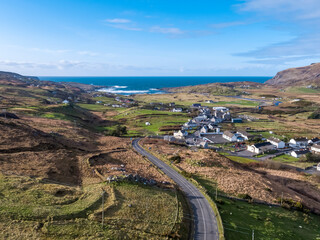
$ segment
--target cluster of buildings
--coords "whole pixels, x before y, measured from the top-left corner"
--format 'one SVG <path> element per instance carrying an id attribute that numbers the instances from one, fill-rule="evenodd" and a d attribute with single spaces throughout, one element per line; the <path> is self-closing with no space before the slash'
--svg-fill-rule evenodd
<path id="1" fill-rule="evenodd" d="M 232 118 L 229 108 L 223 107 L 214 107 L 212 108 L 201 106 L 201 103 L 192 104 L 191 108 L 198 109 L 199 113 L 196 117 L 185 122 L 179 131 L 173 133 L 173 136 L 165 136 L 164 139 L 168 141 L 177 141 L 185 143 L 190 146 L 202 147 L 203 148 L 208 148 L 208 143 L 219 143 L 210 140 L 210 136 L 220 136 L 212 138 L 219 138 L 226 142 L 242 143 L 253 140 L 256 136 L 249 133 L 243 130 L 231 131 L 227 131 L 221 132 L 219 124 L 225 122 L 242 122 L 242 118 Z M 318 138 L 309 139 L 301 137 L 299 138 L 293 138 L 287 143 L 275 137 L 269 137 L 261 142 L 253 144 L 247 144 L 246 149 L 255 154 L 261 154 L 280 150 L 289 154 L 294 157 L 298 158 L 310 152 L 320 154 L 320 139 Z"/>
<path id="2" fill-rule="evenodd" d="M 210 108 L 205 106 L 201 106 L 201 104 L 197 103 L 196 104 L 192 104 L 191 108 L 198 109 L 199 113 L 197 116 L 192 119 L 190 119 L 185 123 L 183 125 L 179 131 L 173 133 L 173 136 L 165 136 L 165 140 L 172 141 L 178 141 L 183 142 L 190 146 L 194 146 L 198 147 L 207 148 L 210 141 L 208 138 L 209 135 L 221 134 L 220 129 L 219 123 L 225 122 L 227 121 L 231 122 L 232 118 L 229 109 L 225 107 L 216 107 Z"/>

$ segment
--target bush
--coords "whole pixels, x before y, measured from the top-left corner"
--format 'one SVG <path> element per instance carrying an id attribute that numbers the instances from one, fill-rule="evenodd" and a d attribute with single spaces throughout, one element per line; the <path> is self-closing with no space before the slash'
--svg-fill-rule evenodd
<path id="1" fill-rule="evenodd" d="M 181 173 L 184 177 L 188 178 L 192 178 L 192 173 L 187 172 L 183 170 Z"/>
<path id="2" fill-rule="evenodd" d="M 314 112 L 307 118 L 310 119 L 320 119 L 320 111 L 319 110 Z"/>
<path id="3" fill-rule="evenodd" d="M 173 156 L 169 159 L 169 160 L 175 163 L 180 163 L 182 159 L 181 156 L 177 155 Z"/>
<path id="4" fill-rule="evenodd" d="M 320 155 L 312 154 L 313 153 L 308 153 L 304 156 L 306 156 L 306 161 L 311 162 L 320 162 Z"/>
<path id="5" fill-rule="evenodd" d="M 127 127 L 125 126 L 117 125 L 116 129 L 111 131 L 110 134 L 112 136 L 118 136 L 118 137 L 122 135 L 127 134 Z"/>
<path id="6" fill-rule="evenodd" d="M 252 197 L 248 194 L 238 194 L 238 197 L 242 199 L 244 199 L 250 201 L 252 200 Z"/>

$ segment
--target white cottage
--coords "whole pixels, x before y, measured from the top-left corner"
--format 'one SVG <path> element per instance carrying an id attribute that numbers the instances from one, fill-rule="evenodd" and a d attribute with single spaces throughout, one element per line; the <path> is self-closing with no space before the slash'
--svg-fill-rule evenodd
<path id="1" fill-rule="evenodd" d="M 276 138 L 272 137 L 271 137 L 266 140 L 269 142 L 277 148 L 280 149 L 285 148 L 285 142 L 282 141 Z"/>

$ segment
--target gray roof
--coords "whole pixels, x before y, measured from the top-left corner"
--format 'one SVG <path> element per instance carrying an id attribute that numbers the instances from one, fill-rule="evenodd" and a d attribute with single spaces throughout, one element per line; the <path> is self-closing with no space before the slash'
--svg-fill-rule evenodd
<path id="1" fill-rule="evenodd" d="M 226 131 L 222 134 L 231 138 L 234 136 L 234 133 L 233 133 L 229 131 Z"/>
<path id="2" fill-rule="evenodd" d="M 267 140 L 278 143 L 282 142 L 280 139 L 272 137 L 268 138 Z"/>

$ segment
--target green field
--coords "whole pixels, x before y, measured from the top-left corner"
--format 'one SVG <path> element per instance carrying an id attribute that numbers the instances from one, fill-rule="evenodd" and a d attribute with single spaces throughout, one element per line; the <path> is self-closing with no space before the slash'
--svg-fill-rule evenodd
<path id="1" fill-rule="evenodd" d="M 167 239 L 168 234 L 175 232 L 185 237 L 189 234 L 185 219 L 186 205 L 181 194 L 174 191 L 128 183 L 106 184 L 94 184 L 82 188 L 61 185 L 43 181 L 35 178 L 0 175 L 0 229 L 0 239 L 127 239 Z M 104 226 L 101 225 L 102 209 L 102 189 L 104 189 Z"/>
<path id="2" fill-rule="evenodd" d="M 315 240 L 320 239 L 320 216 L 313 214 L 307 214 L 299 211 L 289 210 L 279 207 L 271 207 L 266 205 L 244 202 L 246 201 L 232 200 L 224 197 L 218 196 L 218 200 L 216 201 L 224 226 L 226 240 L 251 240 L 253 229 L 254 233 L 255 239 L 268 240 L 272 239 L 273 240 Z M 216 195 L 215 194 L 216 184 L 213 180 L 197 177 L 197 181 L 201 183 L 201 185 L 207 189 L 207 192 L 212 199 L 215 199 Z M 226 194 L 218 191 L 219 194 Z"/>
<path id="3" fill-rule="evenodd" d="M 258 162 L 255 160 L 251 159 L 242 157 L 234 156 L 227 155 L 226 157 L 233 161 L 240 163 L 245 163 L 243 164 L 254 162 Z"/>

